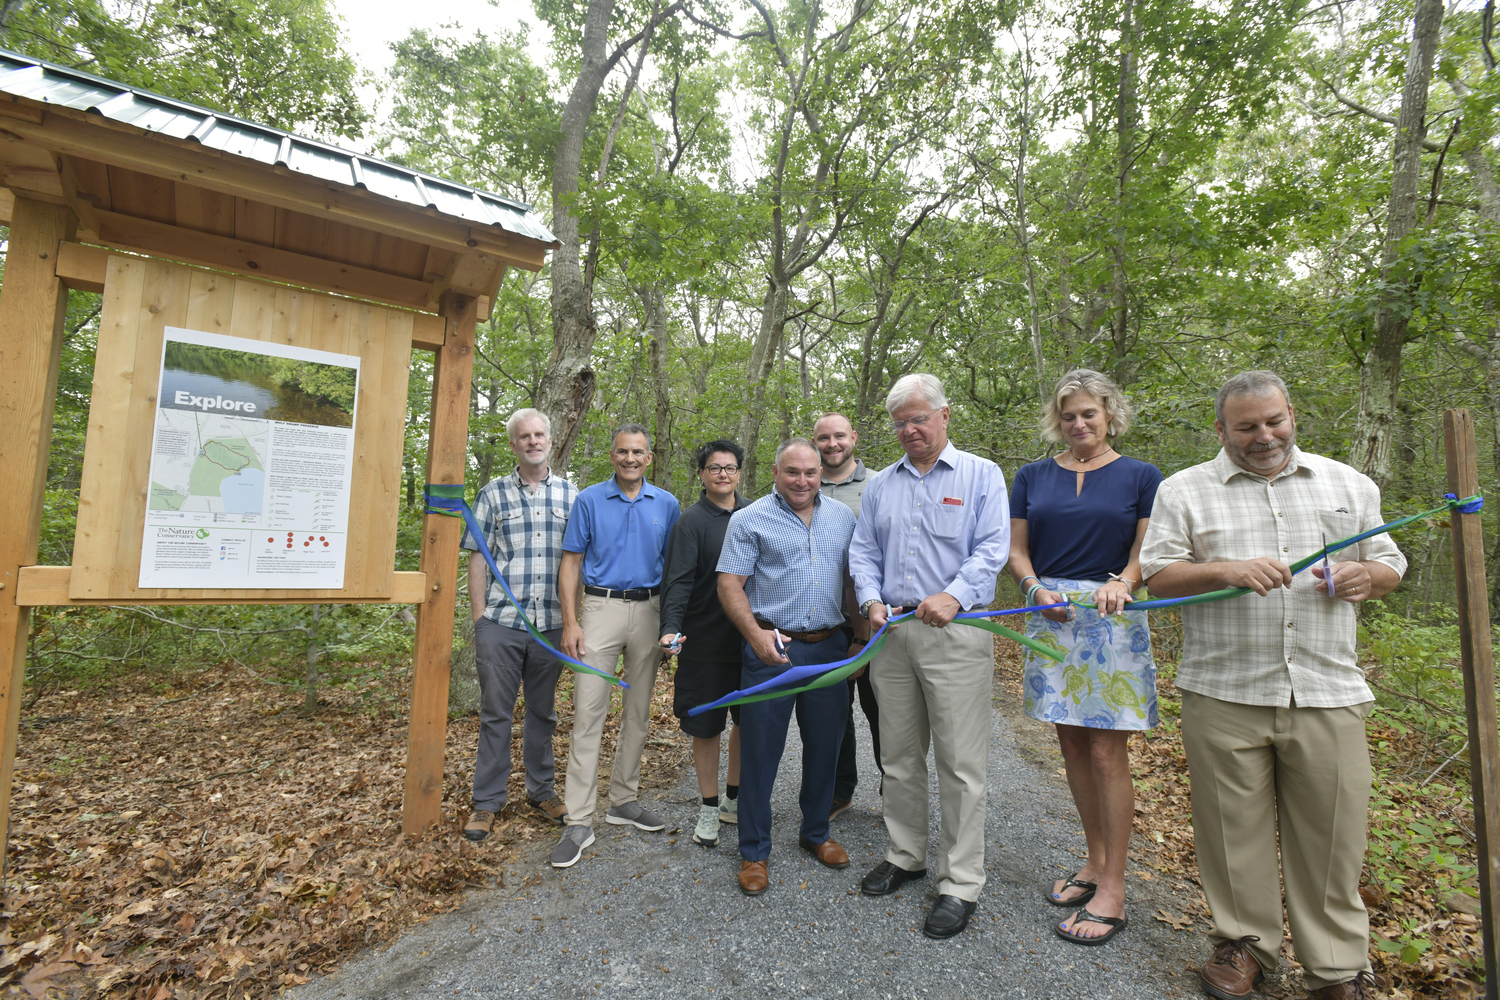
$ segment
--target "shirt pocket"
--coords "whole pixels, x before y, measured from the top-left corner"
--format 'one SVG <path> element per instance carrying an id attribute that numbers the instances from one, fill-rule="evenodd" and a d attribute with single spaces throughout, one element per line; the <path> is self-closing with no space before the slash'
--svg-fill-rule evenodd
<path id="1" fill-rule="evenodd" d="M 937 503 L 929 505 L 924 521 L 924 526 L 933 537 L 945 539 L 955 539 L 963 536 L 968 524 L 968 511 L 966 506 L 951 504 Z"/>
<path id="2" fill-rule="evenodd" d="M 1323 543 L 1323 537 L 1330 544 L 1359 533 L 1360 529 L 1358 516 L 1344 511 L 1317 511 L 1317 517 L 1322 536 L 1317 540 L 1320 547 Z M 1360 558 L 1359 552 L 1362 547 L 1362 543 L 1329 555 L 1330 561 L 1355 560 Z"/>

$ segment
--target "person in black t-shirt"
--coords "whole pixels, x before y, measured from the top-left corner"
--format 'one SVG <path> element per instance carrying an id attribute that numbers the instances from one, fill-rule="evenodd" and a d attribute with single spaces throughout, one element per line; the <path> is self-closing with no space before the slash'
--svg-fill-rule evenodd
<path id="1" fill-rule="evenodd" d="M 716 439 L 699 448 L 695 457 L 703 490 L 698 502 L 685 511 L 673 529 L 665 551 L 661 621 L 663 649 L 677 651 L 673 709 L 683 732 L 692 737 L 694 761 L 703 802 L 692 840 L 706 848 L 718 845 L 720 822 L 736 823 L 739 774 L 739 706 L 688 716 L 689 709 L 718 699 L 739 688 L 741 664 L 740 634 L 722 610 L 717 593 L 718 574 L 716 568 L 731 515 L 746 504 L 737 492 L 744 452 L 736 442 Z M 722 803 L 717 790 L 721 738 L 727 719 L 733 720 L 728 749 L 727 792 Z"/>

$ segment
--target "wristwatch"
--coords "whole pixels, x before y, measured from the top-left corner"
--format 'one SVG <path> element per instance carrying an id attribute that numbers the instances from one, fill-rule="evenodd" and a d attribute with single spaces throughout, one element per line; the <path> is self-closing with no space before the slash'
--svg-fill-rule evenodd
<path id="1" fill-rule="evenodd" d="M 859 613 L 864 617 L 868 618 L 870 609 L 874 604 L 882 603 L 879 598 L 872 598 L 862 603 L 859 607 Z"/>

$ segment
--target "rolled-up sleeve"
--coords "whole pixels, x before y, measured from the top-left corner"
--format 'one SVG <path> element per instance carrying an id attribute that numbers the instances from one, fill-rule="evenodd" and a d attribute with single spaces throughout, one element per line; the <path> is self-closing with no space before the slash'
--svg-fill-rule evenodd
<path id="1" fill-rule="evenodd" d="M 945 588 L 965 608 L 989 605 L 994 599 L 998 575 L 1008 561 L 1011 531 L 1009 502 L 1003 476 L 998 466 L 987 462 L 975 525 L 973 543 L 954 578 Z"/>
<path id="2" fill-rule="evenodd" d="M 1180 492 L 1171 481 L 1167 480 L 1158 487 L 1140 557 L 1142 576 L 1147 580 L 1172 563 L 1196 561 L 1184 502 Z"/>
<path id="3" fill-rule="evenodd" d="M 861 501 L 862 510 L 851 541 L 848 559 L 848 571 L 855 584 L 856 601 L 859 606 L 870 600 L 881 600 L 884 575 L 884 562 L 883 547 L 877 535 L 876 525 L 880 522 L 879 503 L 881 481 L 877 480 L 865 492 Z"/>
<path id="4" fill-rule="evenodd" d="M 1357 558 L 1362 561 L 1375 561 L 1387 566 L 1400 576 L 1404 576 L 1409 563 L 1389 532 L 1383 532 L 1358 544 Z M 1360 506 L 1363 514 L 1360 532 L 1368 531 L 1384 523 L 1381 508 L 1381 499 L 1378 487 L 1365 476 Z"/>

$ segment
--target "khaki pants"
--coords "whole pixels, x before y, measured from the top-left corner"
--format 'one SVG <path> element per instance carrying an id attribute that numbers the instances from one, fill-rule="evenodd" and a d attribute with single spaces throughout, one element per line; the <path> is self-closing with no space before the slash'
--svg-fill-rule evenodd
<path id="1" fill-rule="evenodd" d="M 1295 952 L 1310 990 L 1346 981 L 1368 969 L 1369 921 L 1358 887 L 1366 846 L 1367 807 L 1372 780 L 1364 722 L 1372 703 L 1335 709 L 1248 706 L 1183 692 L 1181 729 L 1190 771 L 1193 826 L 1201 880 L 1216 928 L 1210 935 L 1216 941 L 1259 936 L 1249 947 L 1264 971 L 1277 968 L 1282 934 L 1283 894 Z"/>
<path id="2" fill-rule="evenodd" d="M 975 902 L 985 882 L 984 841 L 992 705 L 993 641 L 989 632 L 957 623 L 938 630 L 911 619 L 889 634 L 883 651 L 870 665 L 869 674 L 879 709 L 884 780 L 883 809 L 891 845 L 885 860 L 908 871 L 926 868 L 929 822 L 928 746 L 932 744 L 938 777 L 941 820 L 938 864 L 939 892 Z"/>
<path id="3" fill-rule="evenodd" d="M 657 670 L 661 660 L 659 621 L 659 595 L 643 602 L 585 595 L 580 606 L 585 648 L 584 662 L 597 669 L 613 675 L 622 652 L 624 657 L 624 679 L 631 687 L 624 691 L 618 740 L 612 767 L 610 806 L 617 807 L 638 799 L 641 760 L 648 733 L 650 706 Z M 564 794 L 568 824 L 591 826 L 597 798 L 601 739 L 614 685 L 600 677 L 574 672 L 574 716 Z"/>

